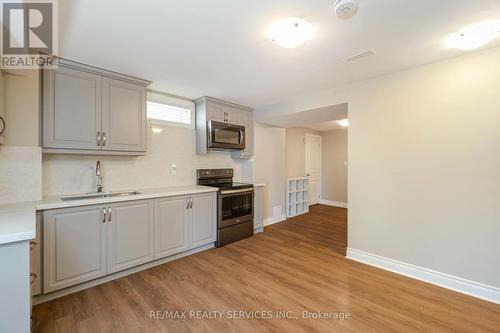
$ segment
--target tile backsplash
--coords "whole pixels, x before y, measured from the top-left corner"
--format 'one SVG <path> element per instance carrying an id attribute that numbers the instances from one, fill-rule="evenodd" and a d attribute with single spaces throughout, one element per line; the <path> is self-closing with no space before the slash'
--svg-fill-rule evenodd
<path id="1" fill-rule="evenodd" d="M 43 159 L 43 196 L 50 196 L 94 192 L 96 188 L 95 166 L 97 160 L 101 160 L 101 173 L 103 177 L 105 191 L 191 185 L 196 184 L 196 168 L 210 168 L 229 167 L 234 169 L 234 180 L 252 181 L 253 160 L 233 160 L 229 152 L 218 152 L 205 155 L 196 155 L 194 129 L 168 126 L 159 134 L 154 134 L 149 131 L 147 142 L 147 155 L 138 157 L 122 156 L 99 156 L 44 154 Z M 175 175 L 172 167 L 175 163 L 176 168 Z"/>
<path id="2" fill-rule="evenodd" d="M 42 158 L 41 148 L 37 147 L 28 147 L 0 145 L 0 204 L 7 204 L 19 202 L 33 201 L 40 200 L 42 196 L 42 168 L 41 164 Z"/>

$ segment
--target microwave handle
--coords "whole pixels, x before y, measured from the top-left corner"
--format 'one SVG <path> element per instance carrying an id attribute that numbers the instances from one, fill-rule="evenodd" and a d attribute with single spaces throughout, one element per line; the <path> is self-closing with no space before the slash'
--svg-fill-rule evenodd
<path id="1" fill-rule="evenodd" d="M 245 130 L 241 129 L 237 132 L 239 132 L 239 140 L 240 144 L 243 143 L 244 139 L 244 131 Z"/>

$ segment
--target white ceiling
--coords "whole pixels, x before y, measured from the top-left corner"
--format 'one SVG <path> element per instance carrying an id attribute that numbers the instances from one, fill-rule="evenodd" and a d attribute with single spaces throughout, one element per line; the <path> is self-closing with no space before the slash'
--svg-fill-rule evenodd
<path id="1" fill-rule="evenodd" d="M 330 121 L 312 124 L 310 124 L 303 126 L 303 127 L 311 129 L 318 131 L 327 131 L 343 129 L 346 128 L 336 124 L 338 123 L 334 120 L 335 121 Z"/>
<path id="2" fill-rule="evenodd" d="M 472 23 L 488 19 L 500 19 L 500 0 L 405 0 L 358 0 L 359 9 L 356 16 L 349 20 L 336 19 L 333 7 L 334 0 L 183 0 L 144 1 L 130 0 L 59 0 L 60 55 L 76 60 L 151 80 L 153 89 L 193 99 L 206 95 L 254 107 L 272 104 L 300 93 L 326 88 L 460 55 L 465 52 L 443 48 L 446 35 Z M 282 49 L 267 40 L 266 31 L 271 22 L 289 16 L 297 16 L 306 19 L 319 29 L 315 38 L 297 49 Z M 342 62 L 344 58 L 372 48 L 376 50 L 377 55 L 350 66 Z M 487 47 L 500 45 L 499 39 Z"/>
<path id="3" fill-rule="evenodd" d="M 342 104 L 334 105 L 306 111 L 283 115 L 264 120 L 263 122 L 269 125 L 286 128 L 299 127 L 307 128 L 319 131 L 329 131 L 343 128 L 335 122 L 338 120 L 348 118 L 348 106 L 347 102 Z"/>

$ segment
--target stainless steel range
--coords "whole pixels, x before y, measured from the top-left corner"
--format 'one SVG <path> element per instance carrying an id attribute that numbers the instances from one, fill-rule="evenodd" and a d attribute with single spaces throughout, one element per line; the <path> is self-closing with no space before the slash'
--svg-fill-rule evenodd
<path id="1" fill-rule="evenodd" d="M 253 225 L 254 211 L 254 189 L 253 184 L 249 184 L 233 182 L 233 169 L 197 169 L 197 181 L 199 185 L 215 187 L 219 188 L 218 197 L 218 219 L 217 248 L 245 238 L 252 237 L 254 229 Z"/>

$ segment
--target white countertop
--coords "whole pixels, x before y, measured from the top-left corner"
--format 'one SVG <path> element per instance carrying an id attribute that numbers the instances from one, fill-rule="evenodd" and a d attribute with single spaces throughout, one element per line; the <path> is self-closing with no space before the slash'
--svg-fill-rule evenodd
<path id="1" fill-rule="evenodd" d="M 15 204 L 0 205 L 0 245 L 10 243 L 34 239 L 36 235 L 36 211 L 51 209 L 73 207 L 100 204 L 165 197 L 194 194 L 217 192 L 218 188 L 201 186 L 181 186 L 177 187 L 172 187 L 152 189 L 143 189 L 133 190 L 141 193 L 136 195 L 76 200 L 62 201 L 61 196 L 45 197 L 40 201 L 30 202 Z M 116 193 L 122 191 L 112 191 Z"/>
<path id="2" fill-rule="evenodd" d="M 133 190 L 141 193 L 135 195 L 101 198 L 96 198 L 77 200 L 69 200 L 65 201 L 61 200 L 61 196 L 45 197 L 40 201 L 35 203 L 36 210 L 42 210 L 72 207 L 101 204 L 137 200 L 176 196 L 202 193 L 217 192 L 218 188 L 194 185 L 196 186 L 184 186 L 148 189 L 135 189 Z M 125 190 L 121 191 L 113 191 L 110 193 L 117 192 L 127 192 L 132 190 Z"/>
<path id="3" fill-rule="evenodd" d="M 252 185 L 254 185 L 254 187 L 263 187 L 266 185 L 263 183 L 257 183 Z"/>
<path id="4" fill-rule="evenodd" d="M 36 217 L 33 203 L 24 203 L 18 204 L 0 205 L 0 245 L 10 243 L 29 240 L 35 238 L 36 234 Z"/>

